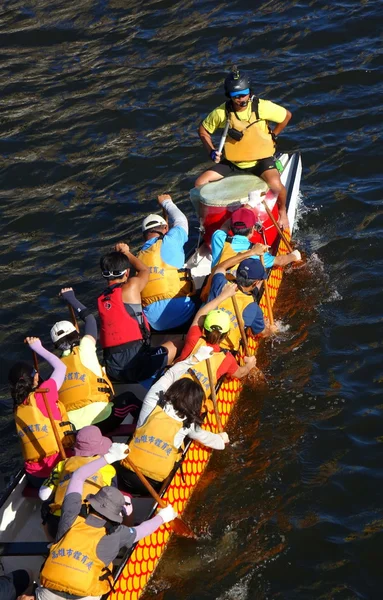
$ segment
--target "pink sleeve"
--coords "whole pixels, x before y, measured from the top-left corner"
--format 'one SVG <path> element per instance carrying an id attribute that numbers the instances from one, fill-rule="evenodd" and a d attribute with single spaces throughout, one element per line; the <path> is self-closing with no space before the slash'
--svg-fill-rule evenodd
<path id="1" fill-rule="evenodd" d="M 74 492 L 82 494 L 84 484 L 85 480 L 103 467 L 108 464 L 103 455 L 102 456 L 78 468 L 73 474 L 71 478 L 65 494 L 66 495 Z"/>
<path id="2" fill-rule="evenodd" d="M 157 530 L 163 523 L 162 518 L 158 515 L 149 520 L 145 521 L 139 525 L 134 527 L 135 533 L 136 531 L 136 536 L 134 542 L 137 542 Z"/>
<path id="3" fill-rule="evenodd" d="M 53 417 L 56 419 L 61 419 L 61 415 L 57 404 L 58 398 L 58 394 L 57 389 L 56 382 L 52 377 L 42 383 L 41 388 L 50 389 L 46 395 L 49 404 L 52 412 Z M 48 418 L 48 414 L 45 405 L 42 393 L 36 393 L 37 406 L 44 416 Z"/>
<path id="4" fill-rule="evenodd" d="M 55 380 L 58 390 L 63 383 L 65 376 L 66 371 L 66 367 L 64 363 L 56 356 L 52 353 L 45 349 L 42 345 L 40 341 L 30 344 L 30 348 L 40 356 L 46 360 L 52 367 L 54 369 L 51 378 Z"/>

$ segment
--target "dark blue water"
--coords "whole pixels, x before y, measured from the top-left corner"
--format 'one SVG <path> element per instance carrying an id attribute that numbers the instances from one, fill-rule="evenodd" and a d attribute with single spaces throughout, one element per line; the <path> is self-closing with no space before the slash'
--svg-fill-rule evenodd
<path id="1" fill-rule="evenodd" d="M 29 357 L 22 342 L 26 334 L 40 335 L 45 342 L 56 318 L 66 316 L 57 294 L 62 285 L 71 285 L 92 308 L 99 288 L 98 256 L 121 238 L 137 248 L 140 242 L 139 224 L 144 214 L 157 210 L 155 195 L 167 190 L 191 218 L 193 242 L 198 236 L 187 193 L 197 175 L 208 165 L 196 132 L 199 121 L 223 100 L 223 77 L 233 63 L 250 73 L 255 93 L 290 108 L 294 118 L 279 140 L 281 150 L 301 150 L 303 161 L 302 202 L 296 240 L 309 256 L 307 266 L 287 272 L 276 311 L 284 331 L 275 342 L 264 344 L 259 360 L 270 381 L 266 390 L 244 392 L 230 427 L 231 449 L 215 457 L 188 511 L 188 518 L 202 536 L 198 542 L 174 540 L 145 597 L 167 600 L 378 599 L 383 597 L 381 560 L 383 487 L 382 256 L 381 132 L 382 126 L 381 3 L 375 0 L 329 2 L 307 1 L 214 2 L 207 0 L 135 3 L 127 1 L 4 1 L 0 8 L 1 75 L 0 79 L 1 313 L 1 383 L 2 473 L 9 476 L 21 461 L 6 389 L 6 372 L 14 360 Z"/>

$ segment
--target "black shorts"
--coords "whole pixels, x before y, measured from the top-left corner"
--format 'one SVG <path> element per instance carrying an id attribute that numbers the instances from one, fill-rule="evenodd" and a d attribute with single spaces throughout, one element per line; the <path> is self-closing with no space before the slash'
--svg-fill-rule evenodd
<path id="1" fill-rule="evenodd" d="M 152 347 L 139 343 L 138 347 L 133 345 L 122 350 L 120 352 L 111 354 L 106 357 L 106 367 L 108 376 L 117 381 L 122 381 L 128 383 L 133 383 L 143 381 L 151 377 L 161 370 L 167 365 L 168 359 L 168 350 L 165 346 Z"/>
<path id="2" fill-rule="evenodd" d="M 258 160 L 255 166 L 250 168 L 240 168 L 236 165 L 224 158 L 220 163 L 216 164 L 209 169 L 209 171 L 213 171 L 218 173 L 224 177 L 241 174 L 247 175 L 251 174 L 260 177 L 264 171 L 277 168 L 274 156 Z"/>

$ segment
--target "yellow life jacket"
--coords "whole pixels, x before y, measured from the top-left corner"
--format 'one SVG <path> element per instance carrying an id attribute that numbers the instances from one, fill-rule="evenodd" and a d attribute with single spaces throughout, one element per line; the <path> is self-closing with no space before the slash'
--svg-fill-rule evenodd
<path id="1" fill-rule="evenodd" d="M 113 577 L 111 571 L 113 564 L 108 567 L 98 558 L 96 550 L 100 541 L 106 534 L 104 527 L 98 528 L 87 525 L 84 518 L 79 515 L 73 525 L 62 537 L 57 543 L 52 544 L 49 555 L 44 564 L 40 576 L 41 585 L 47 588 L 81 597 L 88 596 L 101 596 L 109 592 L 113 584 Z"/>
<path id="2" fill-rule="evenodd" d="M 225 242 L 219 259 L 216 265 L 217 266 L 224 261 L 233 256 L 237 254 L 237 252 L 233 250 L 232 245 L 233 236 L 228 235 Z M 211 289 L 212 279 L 215 273 L 211 273 L 208 278 L 201 291 L 200 296 L 202 302 L 207 302 L 208 297 Z M 236 267 L 232 267 L 231 269 L 227 270 L 226 275 L 230 275 L 227 277 L 228 281 L 233 281 L 236 270 Z"/>
<path id="3" fill-rule="evenodd" d="M 163 481 L 169 474 L 173 468 L 180 450 L 174 446 L 174 438 L 183 426 L 182 422 L 178 421 L 167 415 L 161 407 L 156 406 L 143 425 L 136 429 L 134 436 L 129 445 L 129 457 L 135 466 L 136 465 L 144 475 L 158 481 Z M 130 469 L 128 462 L 125 458 L 121 463 L 125 468 Z"/>
<path id="4" fill-rule="evenodd" d="M 99 377 L 89 369 L 82 364 L 79 353 L 79 347 L 74 347 L 68 356 L 63 356 L 61 359 L 67 368 L 64 382 L 59 391 L 59 399 L 64 405 L 67 411 L 70 411 L 82 408 L 94 402 L 103 402 L 108 403 L 114 392 L 112 384 L 104 371 L 103 377 Z"/>
<path id="5" fill-rule="evenodd" d="M 211 392 L 206 359 L 189 368 L 187 373 L 180 378 L 188 378 L 198 382 L 204 391 L 205 395 L 205 401 L 211 394 Z M 211 367 L 212 368 L 213 382 L 214 387 L 217 385 L 217 372 L 222 363 L 225 358 L 225 353 L 222 351 L 213 354 L 210 359 Z M 194 347 L 190 355 L 194 354 L 202 345 L 206 345 L 206 340 L 201 337 Z"/>
<path id="6" fill-rule="evenodd" d="M 229 127 L 243 134 L 242 139 L 237 141 L 228 135 L 224 147 L 226 160 L 237 162 L 241 162 L 254 161 L 273 156 L 275 149 L 274 142 L 270 132 L 265 132 L 261 124 L 264 120 L 259 118 L 258 105 L 259 101 L 256 98 L 251 105 L 251 112 L 249 120 L 240 120 L 234 112 L 230 101 L 226 103 L 226 114 L 230 124 Z"/>
<path id="7" fill-rule="evenodd" d="M 141 293 L 142 305 L 144 307 L 161 300 L 182 297 L 194 296 L 195 292 L 195 287 L 191 276 L 190 269 L 184 268 L 178 269 L 164 262 L 161 257 L 161 253 L 162 239 L 158 238 L 149 248 L 140 251 L 137 256 L 145 265 L 149 267 L 150 274 L 148 283 Z"/>
<path id="8" fill-rule="evenodd" d="M 60 509 L 63 503 L 65 495 L 72 473 L 81 466 L 95 460 L 98 456 L 85 457 L 79 456 L 73 456 L 65 461 L 64 467 L 61 473 L 55 493 L 54 501 L 50 505 L 50 509 L 52 513 Z M 90 494 L 95 494 L 103 487 L 110 484 L 110 482 L 105 482 L 102 472 L 102 468 L 85 480 L 83 488 L 82 497 L 84 499 Z"/>
<path id="9" fill-rule="evenodd" d="M 17 433 L 21 442 L 24 460 L 30 462 L 38 462 L 47 457 L 56 454 L 59 450 L 49 417 L 44 416 L 42 412 L 38 409 L 35 393 L 32 392 L 24 403 L 16 407 L 15 414 L 15 418 Z M 74 440 L 72 433 L 74 429 L 68 418 L 66 410 L 62 403 L 58 400 L 58 407 L 61 415 L 61 419 L 55 419 L 56 424 L 63 446 L 68 448 L 73 446 Z"/>
<path id="10" fill-rule="evenodd" d="M 239 350 L 241 339 L 241 335 L 233 305 L 231 298 L 228 298 L 218 305 L 218 309 L 227 312 L 229 315 L 231 323 L 231 327 L 227 337 L 220 343 L 221 346 L 230 350 L 235 351 Z M 241 317 L 245 308 L 254 301 L 253 296 L 245 294 L 239 290 L 238 290 L 235 295 Z"/>

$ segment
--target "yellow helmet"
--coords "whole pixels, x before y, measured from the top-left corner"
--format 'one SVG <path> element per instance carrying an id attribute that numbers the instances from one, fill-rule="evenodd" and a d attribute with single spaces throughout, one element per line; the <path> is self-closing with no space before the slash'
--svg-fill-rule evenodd
<path id="1" fill-rule="evenodd" d="M 206 317 L 204 323 L 204 329 L 209 332 L 213 330 L 213 328 L 217 328 L 223 333 L 227 333 L 230 329 L 230 318 L 227 312 L 217 309 L 209 312 Z"/>

